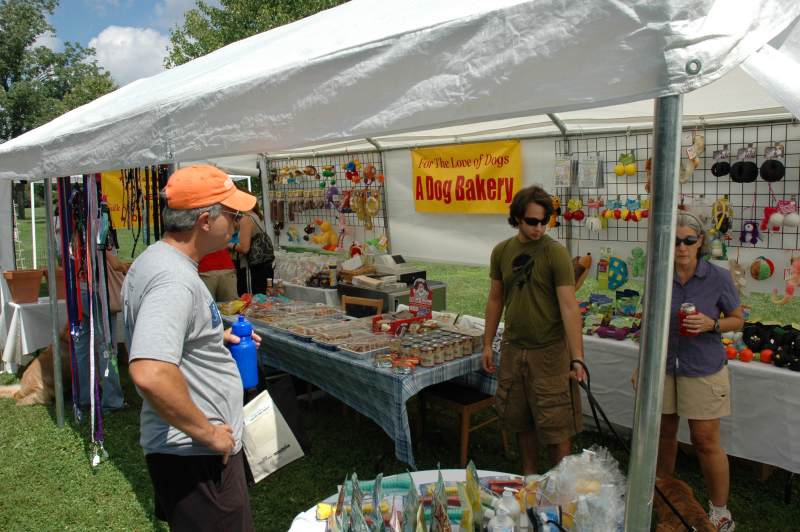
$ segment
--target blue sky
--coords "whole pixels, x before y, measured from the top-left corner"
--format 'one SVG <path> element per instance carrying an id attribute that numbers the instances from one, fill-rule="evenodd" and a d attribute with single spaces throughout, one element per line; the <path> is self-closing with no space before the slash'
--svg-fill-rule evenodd
<path id="1" fill-rule="evenodd" d="M 195 6 L 195 0 L 60 0 L 59 6 L 50 20 L 56 34 L 42 37 L 39 43 L 58 50 L 65 41 L 76 41 L 85 46 L 91 46 L 96 49 L 98 62 L 108 71 L 120 86 L 139 78 L 153 75 L 161 71 L 168 43 L 169 29 L 183 20 L 183 13 Z M 212 0 L 211 4 L 219 4 L 218 0 Z"/>

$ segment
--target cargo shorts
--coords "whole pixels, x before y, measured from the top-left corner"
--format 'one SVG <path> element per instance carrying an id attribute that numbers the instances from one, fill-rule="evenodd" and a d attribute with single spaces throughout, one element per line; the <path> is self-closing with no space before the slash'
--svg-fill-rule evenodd
<path id="1" fill-rule="evenodd" d="M 581 402 L 577 382 L 570 378 L 570 357 L 565 341 L 561 341 L 541 348 L 521 349 L 505 341 L 502 346 L 495 403 L 500 422 L 505 430 L 514 433 L 536 431 L 540 442 L 547 444 L 556 444 L 567 440 L 582 430 Z"/>

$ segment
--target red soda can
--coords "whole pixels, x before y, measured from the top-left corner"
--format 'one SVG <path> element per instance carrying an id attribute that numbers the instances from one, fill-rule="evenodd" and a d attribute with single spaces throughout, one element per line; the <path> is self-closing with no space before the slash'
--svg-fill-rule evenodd
<path id="1" fill-rule="evenodd" d="M 695 336 L 698 334 L 689 331 L 685 328 L 684 321 L 688 316 L 694 315 L 699 313 L 693 303 L 683 303 L 680 308 L 678 313 L 679 323 L 679 332 L 681 336 Z"/>

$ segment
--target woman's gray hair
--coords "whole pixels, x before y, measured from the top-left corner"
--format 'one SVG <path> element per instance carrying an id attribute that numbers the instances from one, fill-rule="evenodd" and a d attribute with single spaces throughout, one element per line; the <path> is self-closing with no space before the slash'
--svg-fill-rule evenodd
<path id="1" fill-rule="evenodd" d="M 160 195 L 163 206 L 161 213 L 162 217 L 163 231 L 176 233 L 190 231 L 194 226 L 199 216 L 205 212 L 209 212 L 209 218 L 216 218 L 222 214 L 222 205 L 216 204 L 210 206 L 184 210 L 173 209 L 168 206 L 165 192 L 161 190 Z"/>
<path id="2" fill-rule="evenodd" d="M 676 227 L 687 227 L 693 230 L 697 236 L 703 238 L 703 243 L 701 247 L 698 251 L 698 258 L 699 258 L 710 253 L 709 239 L 705 227 L 705 225 L 699 216 L 687 210 L 678 210 Z"/>

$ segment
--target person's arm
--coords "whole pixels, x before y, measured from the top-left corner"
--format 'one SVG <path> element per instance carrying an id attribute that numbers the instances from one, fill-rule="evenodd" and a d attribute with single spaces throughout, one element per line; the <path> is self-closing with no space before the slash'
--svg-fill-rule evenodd
<path id="1" fill-rule="evenodd" d="M 714 331 L 716 322 L 714 318 L 708 316 L 701 313 L 697 313 L 686 317 L 683 321 L 685 328 L 692 333 L 696 334 Z M 723 313 L 723 317 L 719 319 L 719 333 L 733 331 L 738 331 L 742 329 L 745 321 L 743 307 L 740 305 L 728 313 Z"/>
<path id="2" fill-rule="evenodd" d="M 489 373 L 494 373 L 496 369 L 493 362 L 493 352 L 492 345 L 500 320 L 502 313 L 504 300 L 502 280 L 491 279 L 491 283 L 485 314 L 482 365 L 484 370 Z"/>
<path id="3" fill-rule="evenodd" d="M 580 311 L 575 293 L 574 286 L 570 285 L 556 286 L 556 293 L 563 322 L 566 335 L 567 344 L 570 354 L 571 360 L 584 360 L 582 333 L 582 323 Z M 585 381 L 585 373 L 582 366 L 578 364 L 574 364 L 573 368 L 573 374 L 578 381 Z"/>
<path id="4" fill-rule="evenodd" d="M 185 433 L 193 439 L 212 450 L 224 454 L 223 463 L 227 463 L 227 458 L 236 445 L 229 425 L 213 425 L 193 402 L 190 396 L 185 378 L 177 366 L 169 362 L 143 358 L 134 360 L 130 363 L 129 370 L 133 382 L 163 420 Z"/>
<path id="5" fill-rule="evenodd" d="M 239 222 L 239 243 L 230 245 L 230 250 L 243 254 L 247 254 L 250 248 L 254 223 L 246 214 Z"/>

